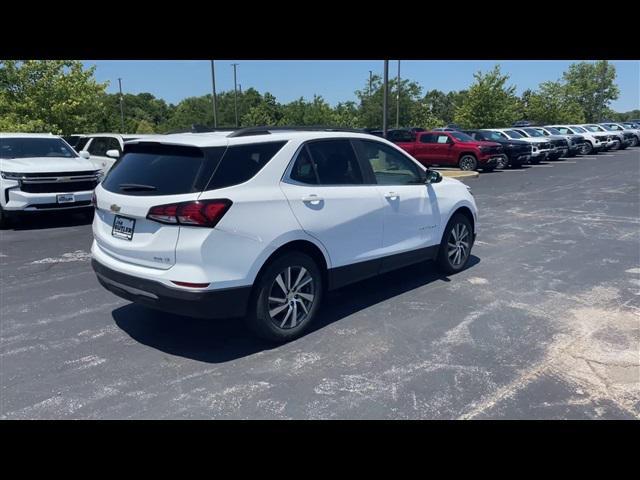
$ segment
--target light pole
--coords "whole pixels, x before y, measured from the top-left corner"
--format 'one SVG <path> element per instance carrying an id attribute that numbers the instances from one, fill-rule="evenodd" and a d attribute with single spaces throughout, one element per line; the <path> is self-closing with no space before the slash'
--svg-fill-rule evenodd
<path id="1" fill-rule="evenodd" d="M 214 60 L 211 60 L 211 65 L 212 87 L 212 96 L 213 112 L 213 116 L 214 128 L 217 128 L 217 111 L 216 96 L 215 77 Z"/>
<path id="2" fill-rule="evenodd" d="M 119 85 L 120 99 L 120 103 L 121 123 L 121 133 L 125 133 L 124 130 L 124 119 L 123 104 L 123 100 L 122 87 L 121 78 L 118 78 Z"/>
<path id="3" fill-rule="evenodd" d="M 388 60 L 384 60 L 384 75 L 383 108 L 383 137 L 386 138 L 387 136 L 387 116 L 388 94 Z"/>
<path id="4" fill-rule="evenodd" d="M 398 60 L 397 84 L 396 101 L 396 128 L 399 128 L 399 124 L 400 106 L 399 101 L 400 103 L 400 60 Z"/>
<path id="5" fill-rule="evenodd" d="M 235 63 L 233 65 L 232 63 L 234 74 L 234 97 L 235 119 L 235 126 L 238 127 L 239 125 L 238 118 L 237 97 L 237 81 L 236 68 L 239 64 Z"/>

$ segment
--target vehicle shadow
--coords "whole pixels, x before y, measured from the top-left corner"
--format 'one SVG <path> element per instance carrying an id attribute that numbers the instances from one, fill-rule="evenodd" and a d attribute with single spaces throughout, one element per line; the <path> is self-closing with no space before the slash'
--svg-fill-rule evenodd
<path id="1" fill-rule="evenodd" d="M 69 211 L 65 212 L 36 212 L 22 213 L 17 219 L 13 219 L 9 227 L 12 230 L 18 231 L 31 230 L 36 230 L 79 226 L 92 224 L 93 218 L 93 213 L 78 211 L 73 212 Z"/>
<path id="2" fill-rule="evenodd" d="M 242 319 L 228 319 L 216 320 L 196 319 L 153 310 L 136 304 L 129 304 L 113 311 L 112 315 L 117 326 L 137 342 L 170 354 L 209 363 L 223 363 L 278 347 L 278 345 L 258 339 L 246 328 Z M 330 292 L 324 300 L 323 305 L 314 323 L 307 334 L 326 327 L 361 310 L 436 281 L 451 281 L 448 277 L 439 273 L 432 264 L 418 264 L 404 268 Z M 481 261 L 478 257 L 471 255 L 467 269 L 471 268 Z"/>

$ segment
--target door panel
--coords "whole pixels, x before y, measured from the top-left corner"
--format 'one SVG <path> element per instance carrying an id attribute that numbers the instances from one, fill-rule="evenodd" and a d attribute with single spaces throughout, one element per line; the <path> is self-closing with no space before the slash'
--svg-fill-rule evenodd
<path id="1" fill-rule="evenodd" d="M 357 141 L 359 155 L 370 165 L 377 183 L 377 189 L 384 205 L 383 252 L 385 256 L 420 250 L 434 242 L 435 223 L 433 211 L 434 191 L 424 184 L 424 174 L 421 168 L 405 155 L 392 147 L 375 141 Z"/>
<path id="2" fill-rule="evenodd" d="M 333 268 L 353 263 L 366 261 L 378 257 L 382 248 L 383 203 L 375 185 L 365 185 L 364 176 L 350 140 L 326 140 L 309 142 L 299 150 L 287 179 L 281 183 L 281 187 L 300 225 L 307 233 L 320 241 L 328 251 Z"/>

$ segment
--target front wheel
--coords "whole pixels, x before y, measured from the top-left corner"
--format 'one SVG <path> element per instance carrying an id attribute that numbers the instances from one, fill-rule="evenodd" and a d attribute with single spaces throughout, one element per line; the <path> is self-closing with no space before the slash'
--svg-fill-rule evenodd
<path id="1" fill-rule="evenodd" d="M 637 147 L 640 142 L 639 138 L 634 136 L 632 139 L 631 147 Z"/>
<path id="2" fill-rule="evenodd" d="M 279 257 L 271 262 L 260 276 L 256 284 L 252 305 L 252 309 L 247 317 L 249 327 L 259 336 L 269 341 L 281 343 L 290 341 L 301 336 L 315 317 L 321 301 L 323 290 L 323 281 L 321 272 L 315 261 L 307 255 L 299 252 L 292 252 Z"/>
<path id="3" fill-rule="evenodd" d="M 472 155 L 468 154 L 462 156 L 459 161 L 459 168 L 464 171 L 469 171 L 476 170 L 477 166 L 477 161 L 475 157 Z"/>
<path id="4" fill-rule="evenodd" d="M 591 143 L 587 141 L 582 146 L 580 150 L 580 154 L 583 155 L 588 155 L 593 151 L 593 147 Z"/>
<path id="5" fill-rule="evenodd" d="M 10 219 L 7 213 L 0 206 L 0 230 L 8 228 L 10 225 Z"/>
<path id="6" fill-rule="evenodd" d="M 447 274 L 452 274 L 461 271 L 467 264 L 473 244 L 473 231 L 470 220 L 464 215 L 460 214 L 455 214 L 446 226 L 440 246 L 436 262 L 440 271 Z"/>

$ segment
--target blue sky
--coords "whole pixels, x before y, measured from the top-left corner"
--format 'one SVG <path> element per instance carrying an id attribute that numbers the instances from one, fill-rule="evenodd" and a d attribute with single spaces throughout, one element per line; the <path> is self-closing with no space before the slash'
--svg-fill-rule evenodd
<path id="1" fill-rule="evenodd" d="M 332 105 L 342 101 L 355 100 L 354 91 L 365 87 L 370 71 L 382 75 L 383 61 L 273 61 L 225 60 L 216 62 L 216 87 L 218 92 L 233 89 L 233 74 L 231 63 L 240 63 L 237 69 L 238 81 L 243 90 L 252 87 L 263 93 L 267 91 L 275 95 L 278 101 L 285 103 L 301 97 L 310 98 L 315 94 L 321 95 Z M 186 97 L 203 95 L 211 92 L 211 78 L 210 61 L 183 60 L 173 61 L 102 60 L 98 61 L 84 61 L 85 65 L 96 65 L 96 76 L 99 81 L 110 81 L 109 92 L 116 92 L 118 88 L 118 77 L 122 78 L 124 93 L 149 92 L 171 103 L 176 103 Z M 472 74 L 478 70 L 487 71 L 499 62 L 503 71 L 509 74 L 511 83 L 516 85 L 518 94 L 529 88 L 535 88 L 543 81 L 559 79 L 572 61 L 419 61 L 401 61 L 401 76 L 419 82 L 424 92 L 435 88 L 443 91 L 458 90 L 468 87 L 473 80 Z M 640 61 L 613 61 L 617 71 L 617 81 L 621 91 L 619 99 L 610 105 L 617 111 L 625 111 L 640 108 Z M 397 61 L 390 61 L 390 77 L 397 74 Z"/>

